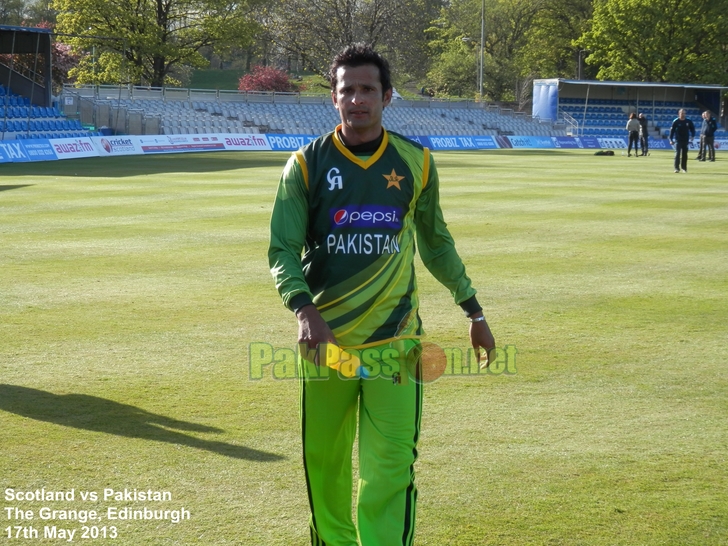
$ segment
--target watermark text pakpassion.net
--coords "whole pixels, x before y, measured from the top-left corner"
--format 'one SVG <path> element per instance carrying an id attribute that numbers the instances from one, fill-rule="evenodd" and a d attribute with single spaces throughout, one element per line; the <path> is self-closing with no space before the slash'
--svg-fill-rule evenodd
<path id="1" fill-rule="evenodd" d="M 431 382 L 445 376 L 492 375 L 513 375 L 517 373 L 516 362 L 518 352 L 514 344 L 491 350 L 487 366 L 483 355 L 479 361 L 475 349 L 443 348 L 433 343 L 426 342 L 406 350 L 401 342 L 360 349 L 343 349 L 333 344 L 322 344 L 315 350 L 302 343 L 296 349 L 286 348 L 277 348 L 267 342 L 251 342 L 249 346 L 249 379 L 260 380 L 268 377 L 279 380 L 296 379 L 303 373 L 310 379 L 326 379 L 335 374 L 344 379 L 374 379 L 382 377 L 398 382 L 408 372 L 409 377 L 426 382 Z"/>

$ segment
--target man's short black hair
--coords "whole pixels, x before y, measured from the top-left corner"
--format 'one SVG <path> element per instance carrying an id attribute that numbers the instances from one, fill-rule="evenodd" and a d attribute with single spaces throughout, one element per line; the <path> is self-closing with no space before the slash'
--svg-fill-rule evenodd
<path id="1" fill-rule="evenodd" d="M 375 51 L 371 45 L 366 43 L 361 42 L 347 46 L 335 56 L 329 70 L 329 78 L 332 91 L 335 91 L 337 83 L 337 72 L 338 68 L 343 66 L 352 67 L 356 67 L 369 64 L 375 65 L 379 70 L 383 94 L 392 88 L 390 71 L 388 62 L 382 55 Z"/>

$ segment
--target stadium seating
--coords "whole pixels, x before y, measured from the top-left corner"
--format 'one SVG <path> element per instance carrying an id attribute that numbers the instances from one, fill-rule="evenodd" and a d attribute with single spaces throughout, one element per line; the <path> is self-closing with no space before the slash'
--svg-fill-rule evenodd
<path id="1" fill-rule="evenodd" d="M 26 98 L 17 96 L 0 85 L 0 114 L 2 138 L 31 138 L 108 133 L 107 125 L 119 132 L 132 129 L 131 118 L 136 115 L 135 131 L 140 130 L 145 119 L 155 118 L 159 123 L 151 126 L 156 134 L 158 124 L 160 134 L 249 133 L 264 133 L 321 135 L 329 131 L 340 121 L 328 98 L 266 95 L 249 99 L 233 95 L 224 99 L 213 97 L 206 100 L 193 99 L 139 98 L 114 99 L 109 96 L 94 98 L 94 121 L 100 126 L 99 133 L 85 131 L 79 119 L 66 119 L 58 109 L 30 105 Z M 561 98 L 559 106 L 559 121 L 553 123 L 492 105 L 475 105 L 471 102 L 395 101 L 383 112 L 384 125 L 390 130 L 408 135 L 457 136 L 504 135 L 561 136 L 568 134 L 613 137 L 624 137 L 628 113 L 636 107 L 626 101 L 595 99 L 587 103 L 577 98 Z M 643 109 L 647 116 L 650 128 L 658 137 L 667 131 L 682 103 L 656 101 Z M 700 109 L 693 105 L 688 108 L 688 117 L 700 122 Z M 107 123 L 98 120 L 101 105 L 105 108 Z M 717 136 L 725 134 L 721 129 Z"/>
<path id="2" fill-rule="evenodd" d="M 64 117 L 56 107 L 47 107 L 31 105 L 27 97 L 17 96 L 0 83 L 0 138 L 4 140 L 43 138 L 72 138 L 91 135 L 98 133 L 85 131 L 79 120 L 70 120 Z"/>
<path id="3" fill-rule="evenodd" d="M 649 132 L 657 138 L 668 135 L 671 125 L 677 114 L 678 109 L 685 108 L 687 117 L 693 120 L 696 126 L 696 130 L 700 130 L 701 115 L 702 109 L 696 104 L 686 104 L 674 101 L 657 101 L 639 104 L 625 100 L 592 99 L 586 103 L 583 99 L 575 98 L 561 98 L 559 106 L 559 117 L 571 117 L 578 125 L 578 134 L 586 136 L 613 137 L 621 137 L 626 136 L 626 125 L 630 113 L 637 111 L 642 112 L 647 116 Z M 726 131 L 720 130 L 715 136 L 721 137 Z"/>
<path id="4" fill-rule="evenodd" d="M 339 122 L 338 114 L 328 101 L 323 99 L 318 103 L 235 102 L 164 100 L 137 100 L 123 99 L 110 101 L 112 110 L 117 108 L 124 109 L 128 112 L 141 110 L 145 116 L 158 116 L 161 120 L 161 132 L 165 134 L 234 133 L 266 133 L 319 135 L 329 131 Z M 384 110 L 384 124 L 390 130 L 410 135 L 485 135 L 514 134 L 556 136 L 565 134 L 564 128 L 554 128 L 551 123 L 543 124 L 527 116 L 494 108 L 453 107 L 447 103 L 438 104 L 433 102 L 418 106 L 394 104 Z"/>

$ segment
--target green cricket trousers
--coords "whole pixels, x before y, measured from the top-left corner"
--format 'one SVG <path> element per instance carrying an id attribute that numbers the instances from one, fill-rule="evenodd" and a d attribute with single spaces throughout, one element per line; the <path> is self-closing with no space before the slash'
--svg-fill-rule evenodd
<path id="1" fill-rule="evenodd" d="M 301 415 L 304 468 L 311 511 L 310 530 L 312 546 L 407 546 L 413 543 L 417 491 L 414 481 L 414 464 L 416 460 L 422 402 L 422 385 L 408 374 L 405 356 L 396 359 L 402 373 L 386 373 L 384 364 L 367 378 L 347 378 L 332 369 L 323 369 L 301 359 Z M 352 516 L 352 453 L 359 418 L 359 481 L 356 507 L 357 521 L 355 526 Z M 416 341 L 405 341 L 409 348 L 420 346 Z M 372 357 L 364 352 L 362 361 L 372 362 Z"/>

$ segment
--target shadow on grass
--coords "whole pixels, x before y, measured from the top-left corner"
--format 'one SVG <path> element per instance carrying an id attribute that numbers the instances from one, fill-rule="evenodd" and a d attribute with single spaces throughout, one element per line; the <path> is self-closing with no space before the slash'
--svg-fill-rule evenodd
<path id="1" fill-rule="evenodd" d="M 3 165 L 3 175 L 18 178 L 25 176 L 53 176 L 115 178 L 180 172 L 185 173 L 209 173 L 252 168 L 277 167 L 283 170 L 290 152 L 279 153 L 267 152 L 220 152 L 159 154 L 140 156 L 132 156 L 83 158 L 66 160 L 7 164 Z"/>
<path id="2" fill-rule="evenodd" d="M 23 185 L 0 185 L 0 192 L 10 190 L 18 189 L 31 186 L 31 184 L 25 184 Z"/>
<path id="3" fill-rule="evenodd" d="M 233 458 L 264 462 L 283 460 L 282 456 L 267 452 L 217 441 L 202 440 L 182 432 L 221 433 L 221 429 L 175 419 L 151 413 L 136 407 L 97 397 L 81 394 L 59 395 L 36 389 L 0 383 L 0 409 L 12 413 L 35 420 L 48 422 L 63 426 L 133 438 L 163 442 L 191 447 L 208 451 Z"/>

